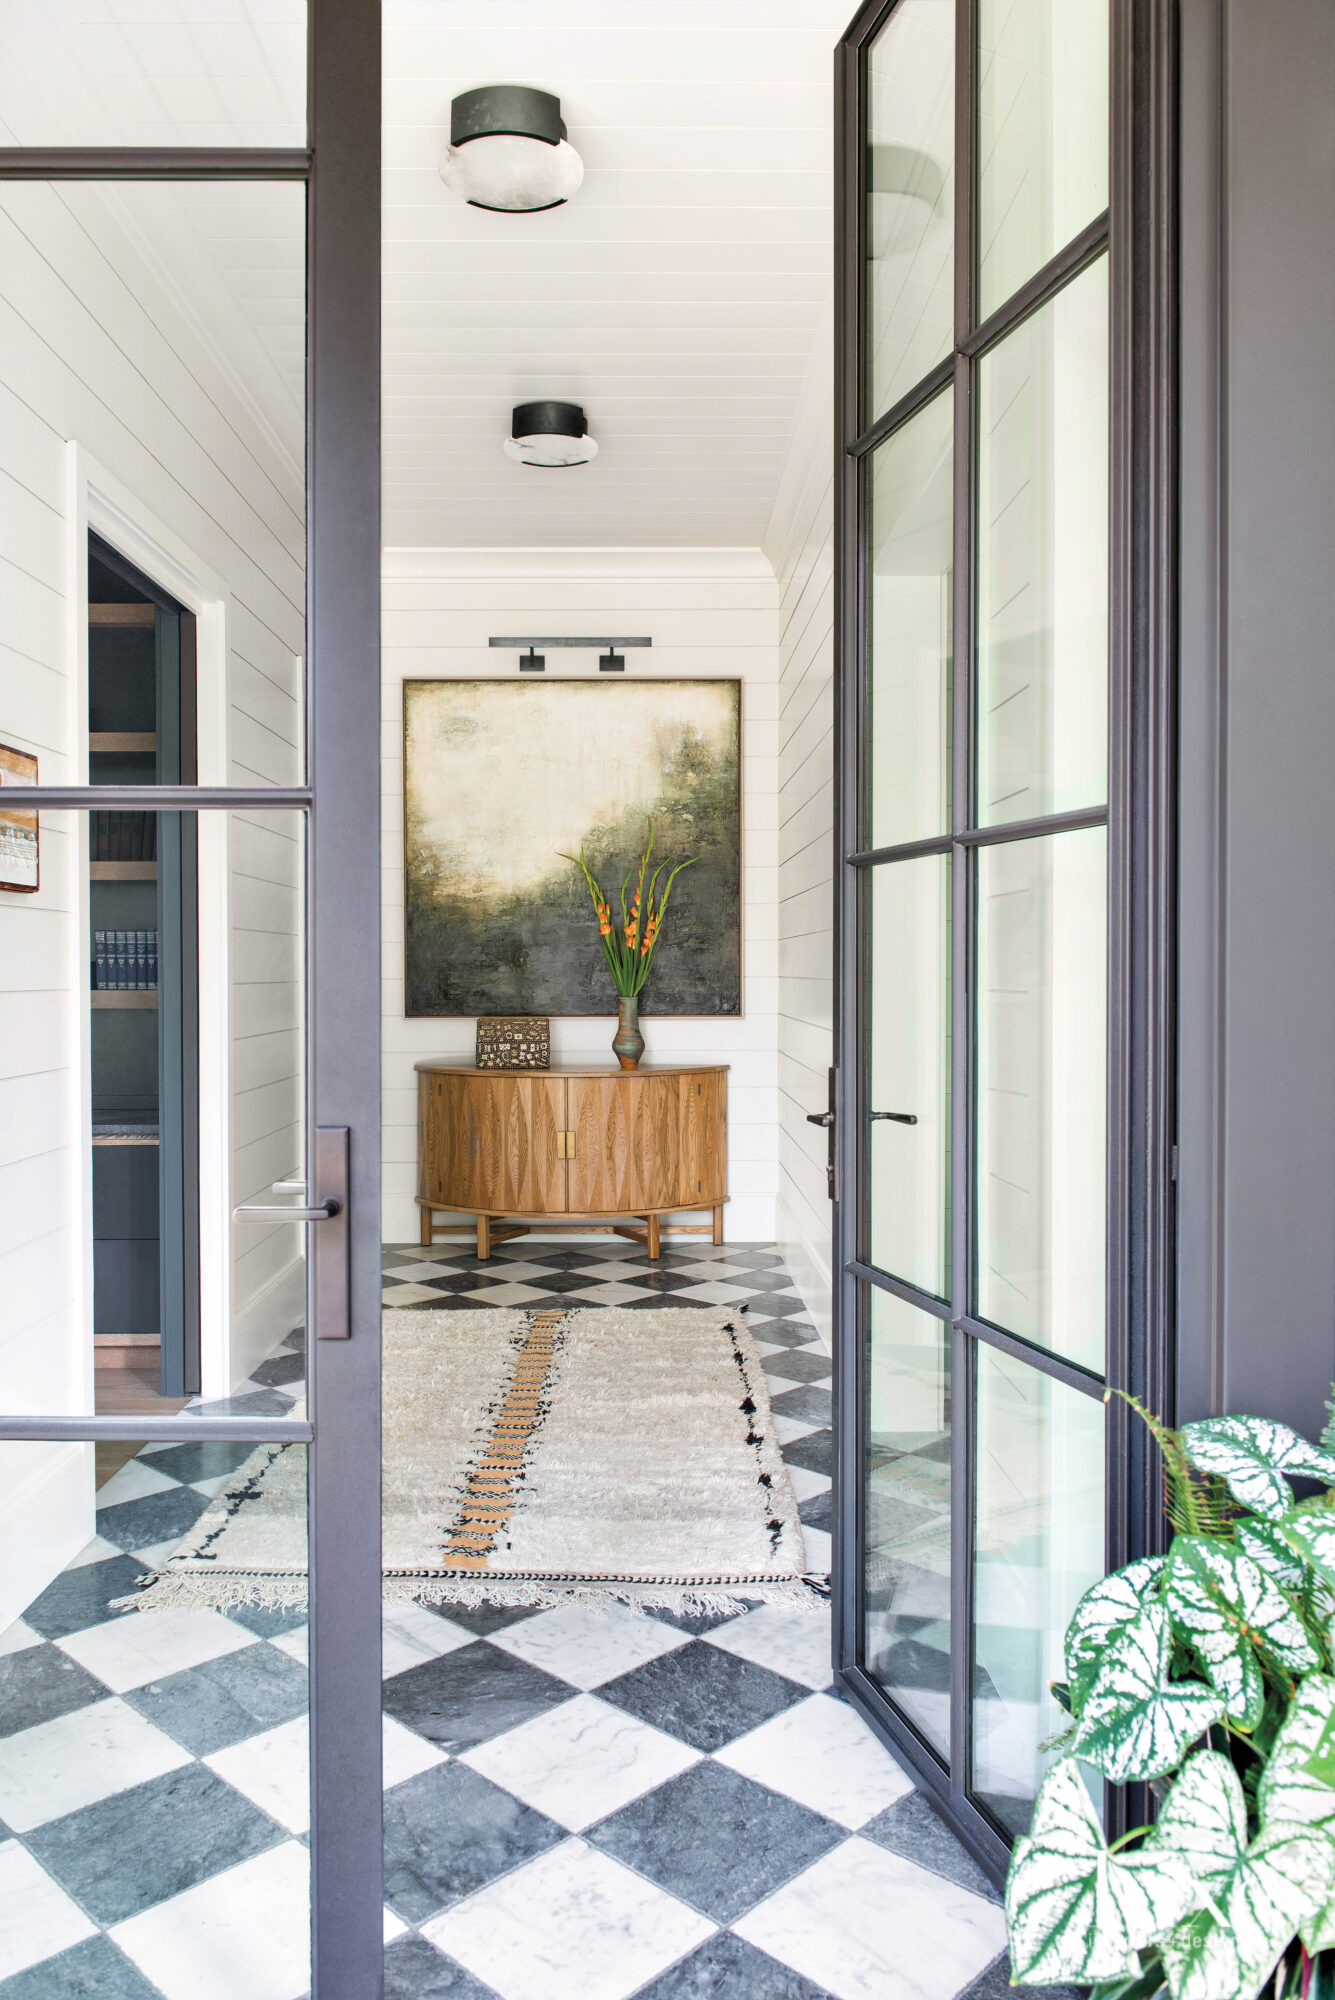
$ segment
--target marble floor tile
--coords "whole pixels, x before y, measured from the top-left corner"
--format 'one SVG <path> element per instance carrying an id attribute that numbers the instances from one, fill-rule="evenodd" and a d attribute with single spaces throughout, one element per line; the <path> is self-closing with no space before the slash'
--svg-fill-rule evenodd
<path id="1" fill-rule="evenodd" d="M 832 1566 L 832 1537 L 827 1531 L 803 1523 L 804 1556 L 807 1574 L 819 1577 L 829 1577 Z"/>
<path id="2" fill-rule="evenodd" d="M 385 1286 L 382 1291 L 382 1303 L 387 1308 L 429 1302 L 436 1298 L 437 1294 L 424 1285 L 416 1283 L 399 1283 L 395 1282 Z"/>
<path id="3" fill-rule="evenodd" d="M 698 1759 L 699 1752 L 586 1693 L 464 1754 L 462 1761 L 572 1832 L 578 1832 L 680 1773 Z"/>
<path id="4" fill-rule="evenodd" d="M 812 1472 L 827 1479 L 832 1479 L 834 1468 L 832 1431 L 827 1429 L 808 1433 L 795 1442 L 785 1454 L 785 1460 L 791 1471 L 794 1467 Z"/>
<path id="5" fill-rule="evenodd" d="M 850 1705 L 825 1694 L 815 1694 L 718 1751 L 718 1761 L 824 1815 L 852 1831 L 913 1790 L 912 1782 Z"/>
<path id="6" fill-rule="evenodd" d="M 460 1753 L 570 1698 L 569 1686 L 533 1665 L 484 1641 L 475 1642 L 384 1681 L 384 1710 L 396 1719 L 451 1753 Z"/>
<path id="7" fill-rule="evenodd" d="M 1000 1903 L 1001 1893 L 955 1837 L 922 1793 L 915 1790 L 864 1825 L 861 1835 L 987 1900 Z"/>
<path id="8" fill-rule="evenodd" d="M 42 1644 L 42 1636 L 36 1632 L 22 1619 L 18 1619 L 0 1634 L 0 1659 Z"/>
<path id="9" fill-rule="evenodd" d="M 814 1612 L 790 1611 L 775 1605 L 763 1605 L 712 1630 L 707 1642 L 772 1670 L 817 1692 L 829 1688 L 832 1678 L 831 1632 L 829 1609 Z"/>
<path id="10" fill-rule="evenodd" d="M 817 1346 L 783 1348 L 779 1354 L 765 1362 L 766 1374 L 774 1379 L 781 1388 L 790 1383 L 819 1383 L 828 1388 L 831 1370 L 829 1357 Z"/>
<path id="11" fill-rule="evenodd" d="M 104 1934 L 99 1934 L 43 1960 L 0 1985 L 1 2000 L 95 2000 L 145 2000 L 162 2000 L 159 1992 Z"/>
<path id="12" fill-rule="evenodd" d="M 156 1466 L 152 1459 L 136 1455 L 123 1464 L 104 1485 L 97 1490 L 95 1504 L 97 1513 L 152 1494 L 171 1491 L 181 1483 L 178 1476 Z"/>
<path id="13" fill-rule="evenodd" d="M 296 1835 L 307 1833 L 310 1822 L 309 1723 L 306 1713 L 297 1718 L 204 1757 L 203 1761 L 212 1771 L 290 1833 Z"/>
<path id="14" fill-rule="evenodd" d="M 307 1665 L 309 1657 L 309 1630 L 307 1624 L 303 1623 L 280 1634 L 271 1641 L 273 1645 L 303 1665 Z"/>
<path id="15" fill-rule="evenodd" d="M 828 1476 L 808 1470 L 795 1462 L 785 1461 L 791 1486 L 799 1504 L 819 1496 L 830 1494 L 832 1483 Z"/>
<path id="16" fill-rule="evenodd" d="M 132 1594 L 147 1571 L 145 1564 L 136 1556 L 118 1555 L 111 1560 L 97 1561 L 68 1568 L 57 1577 L 24 1612 L 25 1622 L 48 1639 L 58 1640 L 120 1616 L 109 1609 L 113 1600 Z"/>
<path id="17" fill-rule="evenodd" d="M 572 1839 L 486 1888 L 423 1927 L 428 1938 L 507 2000 L 624 2000 L 655 1975 L 703 1941 L 714 1929 L 708 1920 L 581 1841 Z"/>
<path id="18" fill-rule="evenodd" d="M 494 1635 L 492 1642 L 586 1692 L 685 1643 L 687 1636 L 656 1620 L 634 1613 L 623 1605 L 612 1604 L 604 1611 L 573 1604 L 537 1614 Z"/>
<path id="19" fill-rule="evenodd" d="M 708 1758 L 603 1820 L 586 1834 L 591 1843 L 722 1924 L 730 1922 L 845 1837 L 841 1827 Z"/>
<path id="20" fill-rule="evenodd" d="M 459 1625 L 416 1603 L 385 1606 L 382 1625 L 382 1676 L 389 1677 L 469 1643 L 474 1635 Z"/>
<path id="21" fill-rule="evenodd" d="M 494 2000 L 494 1989 L 473 1978 L 466 1970 L 440 1953 L 420 1935 L 401 1938 L 386 1950 L 384 1961 L 384 2000 Z"/>
<path id="22" fill-rule="evenodd" d="M 703 1751 L 714 1751 L 802 1698 L 801 1687 L 761 1666 L 694 1639 L 687 1646 L 638 1668 L 599 1689 L 601 1698 Z"/>
<path id="23" fill-rule="evenodd" d="M 208 1504 L 204 1496 L 191 1487 L 173 1483 L 164 1490 L 101 1509 L 96 1516 L 99 1535 L 127 1553 L 140 1551 L 178 1540 L 189 1532 Z"/>
<path id="24" fill-rule="evenodd" d="M 569 1301 L 597 1307 L 617 1307 L 641 1302 L 645 1295 L 642 1289 L 636 1286 L 617 1281 L 602 1281 L 566 1294 Z"/>
<path id="25" fill-rule="evenodd" d="M 0 1821 L 21 1834 L 190 1763 L 189 1754 L 120 1699 L 105 1699 L 0 1741 Z"/>
<path id="26" fill-rule="evenodd" d="M 997 1907 L 856 1836 L 843 1843 L 740 1919 L 734 1929 L 747 1941 L 827 1988 L 840 2000 L 937 2000 L 956 1993 L 990 1964 L 1004 1945 L 1004 1918 Z"/>
<path id="27" fill-rule="evenodd" d="M 95 1934 L 95 1925 L 17 1841 L 0 1841 L 0 1979 L 23 1971 Z"/>
<path id="28" fill-rule="evenodd" d="M 520 1283 L 504 1282 L 464 1292 L 460 1296 L 471 1300 L 476 1304 L 494 1307 L 504 1307 L 531 1304 L 543 1298 L 544 1290 Z"/>
<path id="29" fill-rule="evenodd" d="M 392 1789 L 385 1797 L 385 1901 L 405 1921 L 418 1925 L 563 1841 L 565 1831 L 539 1812 L 461 1763 L 445 1763 Z"/>
<path id="30" fill-rule="evenodd" d="M 830 1427 L 832 1415 L 832 1398 L 828 1388 L 819 1388 L 810 1383 L 802 1383 L 790 1389 L 782 1390 L 778 1393 L 771 1389 L 771 1405 L 776 1416 L 799 1419 L 816 1427 Z"/>
<path id="31" fill-rule="evenodd" d="M 392 1273 L 393 1280 L 396 1284 L 401 1282 L 412 1283 L 426 1279 L 451 1275 L 451 1266 L 447 1263 L 426 1259 L 414 1262 L 396 1263 Z"/>
<path id="32" fill-rule="evenodd" d="M 405 1728 L 391 1717 L 382 1715 L 382 1784 L 387 1790 L 445 1761 L 447 1755 L 428 1740 Z"/>
<path id="33" fill-rule="evenodd" d="M 115 1692 L 123 1692 L 256 1643 L 251 1633 L 216 1612 L 165 1611 L 149 1613 L 131 1612 L 94 1627 L 66 1635 L 57 1641 L 60 1649 Z"/>
<path id="34" fill-rule="evenodd" d="M 21 1649 L 0 1659 L 0 1744 L 3 1739 L 84 1707 L 105 1697 L 106 1688 L 53 1645 L 43 1643 Z"/>
<path id="35" fill-rule="evenodd" d="M 720 1932 L 641 1990 L 635 2000 L 833 2000 L 827 1991 L 744 1941 L 731 1931 Z"/>
<path id="36" fill-rule="evenodd" d="M 126 1698 L 135 1709 L 197 1756 L 206 1755 L 308 1712 L 309 1693 L 306 1669 L 272 1644 L 255 1644 L 129 1691 Z"/>
<path id="37" fill-rule="evenodd" d="M 816 1431 L 820 1426 L 795 1418 L 788 1418 L 779 1413 L 774 1413 L 773 1418 L 776 1435 L 785 1454 L 790 1445 Z"/>
<path id="38" fill-rule="evenodd" d="M 745 1301 L 751 1296 L 750 1286 L 711 1280 L 689 1284 L 678 1291 L 678 1295 L 683 1301 L 724 1306 L 735 1305 Z"/>
<path id="39" fill-rule="evenodd" d="M 309 1855 L 295 1840 L 268 1854 L 254 1857 L 117 1926 L 111 1933 L 113 1940 L 169 2000 L 300 2000 L 310 1987 L 309 1922 Z"/>
<path id="40" fill-rule="evenodd" d="M 27 1845 L 45 1869 L 104 1927 L 119 1923 L 202 1882 L 235 1863 L 276 1846 L 281 1838 L 279 1827 L 203 1765 L 194 1763 L 43 1825 L 26 1836 Z"/>

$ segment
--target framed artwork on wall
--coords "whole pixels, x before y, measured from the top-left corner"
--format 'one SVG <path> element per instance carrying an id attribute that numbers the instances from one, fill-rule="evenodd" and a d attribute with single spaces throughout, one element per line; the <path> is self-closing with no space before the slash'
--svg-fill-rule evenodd
<path id="1" fill-rule="evenodd" d="M 643 850 L 647 818 L 654 820 L 654 861 L 700 860 L 678 878 L 641 1010 L 646 1016 L 735 1016 L 741 1014 L 741 833 L 740 680 L 520 681 L 406 680 L 404 687 L 405 914 L 405 1014 L 410 1018 L 488 1014 L 607 1015 L 617 1009 L 583 877 L 562 854 L 583 854 L 600 881 L 619 884 Z"/>
<path id="2" fill-rule="evenodd" d="M 4 786 L 35 786 L 38 781 L 38 759 L 33 755 L 0 743 L 0 892 L 33 893 L 39 889 L 39 822 L 36 810 L 6 809 L 3 797 Z"/>

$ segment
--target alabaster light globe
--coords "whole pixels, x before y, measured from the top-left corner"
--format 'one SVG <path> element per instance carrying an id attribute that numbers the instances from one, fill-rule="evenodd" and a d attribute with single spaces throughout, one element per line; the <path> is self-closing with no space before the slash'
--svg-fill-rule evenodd
<path id="1" fill-rule="evenodd" d="M 597 455 L 598 443 L 587 434 L 585 414 L 581 406 L 557 401 L 542 401 L 516 406 L 512 414 L 512 433 L 502 444 L 506 455 L 524 465 L 552 469 L 571 467 L 589 462 Z"/>
<path id="2" fill-rule="evenodd" d="M 579 188 L 583 177 L 583 161 L 567 139 L 558 97 L 527 85 L 491 85 L 463 93 L 452 102 L 450 143 L 439 166 L 445 185 L 472 205 L 502 212 L 534 212 L 561 205 Z"/>

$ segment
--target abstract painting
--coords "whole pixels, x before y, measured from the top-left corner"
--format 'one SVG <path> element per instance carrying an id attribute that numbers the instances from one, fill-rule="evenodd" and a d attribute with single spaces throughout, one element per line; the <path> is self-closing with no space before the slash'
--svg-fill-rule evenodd
<path id="1" fill-rule="evenodd" d="M 36 892 L 39 886 L 39 829 L 37 811 L 5 807 L 2 794 L 5 786 L 35 786 L 38 781 L 38 761 L 32 754 L 0 744 L 0 890 L 22 893 Z"/>
<path id="2" fill-rule="evenodd" d="M 580 851 L 613 899 L 644 845 L 647 818 L 654 819 L 655 860 L 700 860 L 677 878 L 641 1008 L 643 1015 L 725 1016 L 741 1013 L 740 682 L 736 680 L 551 681 L 421 680 L 405 682 L 405 1014 L 410 1017 L 493 1014 L 612 1015 L 617 1006 L 583 877 L 561 854 Z"/>

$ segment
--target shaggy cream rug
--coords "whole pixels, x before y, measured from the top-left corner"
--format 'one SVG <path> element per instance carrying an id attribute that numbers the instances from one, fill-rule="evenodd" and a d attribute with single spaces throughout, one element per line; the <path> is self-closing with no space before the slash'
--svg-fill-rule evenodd
<path id="1" fill-rule="evenodd" d="M 726 1309 L 665 1308 L 632 1312 L 610 1309 L 388 1310 L 384 1316 L 383 1592 L 390 1601 L 549 1606 L 580 1598 L 682 1610 L 723 1611 L 759 1601 L 817 1605 L 826 1579 L 805 1575 L 801 1519 L 781 1455 L 760 1358 L 740 1316 Z M 238 1469 L 173 1556 L 127 1604 L 143 1610 L 301 1604 L 306 1594 L 305 1448 L 265 1444 Z"/>

